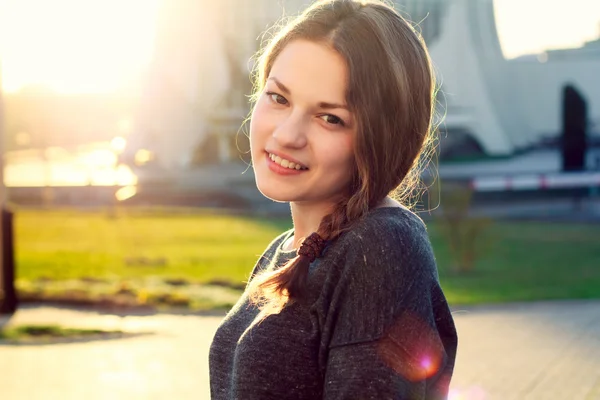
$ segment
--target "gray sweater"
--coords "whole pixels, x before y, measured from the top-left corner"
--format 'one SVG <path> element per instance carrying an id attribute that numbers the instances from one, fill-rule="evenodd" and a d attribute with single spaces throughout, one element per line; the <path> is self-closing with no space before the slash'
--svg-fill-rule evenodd
<path id="1" fill-rule="evenodd" d="M 327 245 L 322 256 L 310 265 L 307 295 L 305 299 L 287 306 L 280 314 L 270 316 L 256 324 L 257 308 L 249 303 L 245 292 L 223 320 L 215 335 L 210 350 L 210 384 L 212 400 L 231 399 L 249 400 L 256 399 L 446 399 L 456 355 L 457 336 L 452 316 L 439 284 L 435 261 L 424 223 L 415 215 L 404 208 L 378 208 L 370 212 L 349 231 Z M 251 277 L 261 270 L 277 268 L 295 255 L 295 251 L 285 251 L 280 247 L 294 233 L 290 230 L 276 238 L 258 260 Z"/>

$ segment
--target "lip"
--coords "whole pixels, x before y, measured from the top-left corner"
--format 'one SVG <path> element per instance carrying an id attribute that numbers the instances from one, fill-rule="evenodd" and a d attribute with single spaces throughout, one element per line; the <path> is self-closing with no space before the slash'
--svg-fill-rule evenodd
<path id="1" fill-rule="evenodd" d="M 294 175 L 298 175 L 307 171 L 308 170 L 297 170 L 284 167 L 276 163 L 272 160 L 269 158 L 269 154 L 265 152 L 265 157 L 267 164 L 268 167 L 271 171 L 280 175 L 289 176 Z"/>
<path id="2" fill-rule="evenodd" d="M 267 156 L 268 158 L 269 153 L 278 156 L 283 159 L 288 159 L 286 160 L 296 163 L 294 164 L 298 164 L 305 168 L 309 168 L 307 166 L 298 160 L 284 153 L 276 151 L 266 150 Z"/>

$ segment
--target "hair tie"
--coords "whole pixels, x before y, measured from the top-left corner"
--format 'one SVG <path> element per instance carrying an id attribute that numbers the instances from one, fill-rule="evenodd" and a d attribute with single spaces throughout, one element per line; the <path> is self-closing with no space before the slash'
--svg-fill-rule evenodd
<path id="1" fill-rule="evenodd" d="M 320 255 L 323 250 L 325 242 L 324 239 L 316 232 L 314 232 L 310 235 L 304 239 L 297 253 L 300 255 L 305 256 L 309 258 L 309 262 L 312 263 Z"/>

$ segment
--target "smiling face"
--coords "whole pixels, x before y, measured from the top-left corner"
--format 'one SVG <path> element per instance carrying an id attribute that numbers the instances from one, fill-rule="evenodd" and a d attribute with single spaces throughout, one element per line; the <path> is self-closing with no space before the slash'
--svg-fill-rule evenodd
<path id="1" fill-rule="evenodd" d="M 349 186 L 354 168 L 353 145 L 356 123 L 347 107 L 346 98 L 348 73 L 345 61 L 338 53 L 326 45 L 303 40 L 295 40 L 286 45 L 274 62 L 264 88 L 258 98 L 252 114 L 250 129 L 251 155 L 257 186 L 263 195 L 275 201 L 301 203 L 334 204 Z"/>

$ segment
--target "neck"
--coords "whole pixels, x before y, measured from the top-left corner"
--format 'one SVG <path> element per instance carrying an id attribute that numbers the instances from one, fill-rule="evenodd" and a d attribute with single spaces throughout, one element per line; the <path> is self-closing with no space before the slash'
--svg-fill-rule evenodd
<path id="1" fill-rule="evenodd" d="M 321 222 L 324 217 L 333 211 L 335 204 L 329 203 L 324 204 L 292 202 L 290 205 L 294 231 L 293 242 L 287 244 L 288 249 L 294 248 L 295 249 L 299 248 L 302 239 L 307 237 L 312 233 L 317 231 Z"/>
<path id="2" fill-rule="evenodd" d="M 290 250 L 299 248 L 302 239 L 307 237 L 312 233 L 317 231 L 322 220 L 325 216 L 332 212 L 335 205 L 334 203 L 324 203 L 318 204 L 314 203 L 292 202 L 290 205 L 292 218 L 294 229 L 294 234 L 290 241 L 285 244 L 285 248 Z M 388 197 L 387 197 L 375 208 L 384 207 L 401 207 L 400 203 Z"/>

